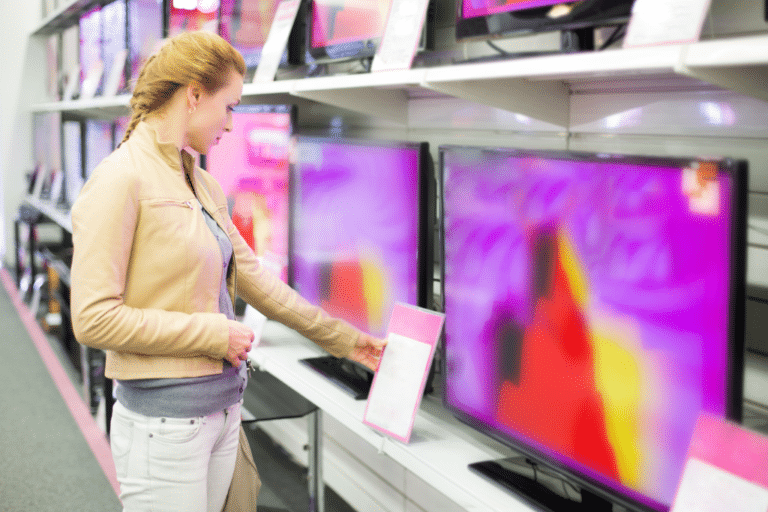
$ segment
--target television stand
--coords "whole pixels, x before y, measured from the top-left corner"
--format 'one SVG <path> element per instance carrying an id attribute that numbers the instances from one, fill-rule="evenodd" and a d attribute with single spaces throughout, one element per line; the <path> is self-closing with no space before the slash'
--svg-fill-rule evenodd
<path id="1" fill-rule="evenodd" d="M 531 504 L 548 512 L 610 512 L 614 509 L 612 503 L 584 489 L 579 489 L 552 472 L 547 467 L 543 467 L 524 456 L 478 462 L 469 465 L 470 469 L 506 489 L 512 491 Z"/>
<path id="2" fill-rule="evenodd" d="M 373 378 L 373 373 L 351 361 L 331 356 L 320 356 L 311 358 L 301 359 L 300 362 L 308 366 L 328 379 L 344 391 L 352 396 L 357 400 L 363 400 L 367 399 L 370 388 Z"/>

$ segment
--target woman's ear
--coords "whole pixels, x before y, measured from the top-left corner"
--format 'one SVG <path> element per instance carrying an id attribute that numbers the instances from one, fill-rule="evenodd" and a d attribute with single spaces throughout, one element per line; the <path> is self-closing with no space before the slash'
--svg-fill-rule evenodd
<path id="1" fill-rule="evenodd" d="M 186 96 L 188 107 L 189 113 L 192 113 L 197 108 L 202 92 L 202 86 L 198 82 L 194 81 L 187 86 L 186 91 Z"/>

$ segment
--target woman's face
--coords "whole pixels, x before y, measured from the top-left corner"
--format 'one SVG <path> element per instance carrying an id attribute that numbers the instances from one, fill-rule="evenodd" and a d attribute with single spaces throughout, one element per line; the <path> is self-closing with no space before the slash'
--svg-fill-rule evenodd
<path id="1" fill-rule="evenodd" d="M 201 154 L 207 154 L 211 146 L 217 144 L 225 132 L 232 131 L 232 112 L 235 106 L 240 103 L 243 86 L 243 77 L 235 71 L 231 71 L 229 83 L 211 95 L 203 89 L 200 94 L 196 107 L 189 117 L 187 134 L 189 147 Z"/>

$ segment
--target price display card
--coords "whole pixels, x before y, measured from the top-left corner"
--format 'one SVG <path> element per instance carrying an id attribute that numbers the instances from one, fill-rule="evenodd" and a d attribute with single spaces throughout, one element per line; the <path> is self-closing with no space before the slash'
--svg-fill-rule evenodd
<path id="1" fill-rule="evenodd" d="M 415 419 L 424 391 L 437 344 L 443 330 L 444 314 L 397 302 L 389 322 L 387 342 L 373 380 L 366 404 L 363 422 L 368 425 L 404 443 L 409 442 Z"/>
<path id="2" fill-rule="evenodd" d="M 301 0 L 282 0 L 278 5 L 267 38 L 265 42 L 257 69 L 253 79 L 253 83 L 260 83 L 273 81 L 285 49 L 299 9 L 301 4 Z"/>
<path id="3" fill-rule="evenodd" d="M 424 25 L 428 6 L 428 0 L 392 0 L 383 36 L 371 65 L 371 71 L 410 69 L 420 40 Z"/>
<path id="4" fill-rule="evenodd" d="M 704 22 L 709 9 L 711 0 L 635 0 L 623 44 L 623 48 L 680 43 L 691 43 L 699 40 Z"/>
<path id="5" fill-rule="evenodd" d="M 689 449 L 686 463 L 671 512 L 768 512 L 768 438 L 721 419 L 704 414 L 698 420 Z"/>

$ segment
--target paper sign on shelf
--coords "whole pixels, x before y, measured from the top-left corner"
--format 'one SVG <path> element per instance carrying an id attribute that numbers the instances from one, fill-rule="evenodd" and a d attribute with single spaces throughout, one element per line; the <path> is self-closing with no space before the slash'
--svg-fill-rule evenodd
<path id="1" fill-rule="evenodd" d="M 708 13 L 711 0 L 635 0 L 632 8 L 632 12 L 623 43 L 624 48 L 680 43 L 691 43 L 699 40 L 704 22 Z"/>
<path id="2" fill-rule="evenodd" d="M 301 4 L 301 0 L 282 0 L 277 7 L 276 12 L 261 54 L 260 60 L 253 79 L 253 83 L 260 83 L 273 81 L 283 55 L 285 49 L 299 9 Z"/>
<path id="3" fill-rule="evenodd" d="M 766 512 L 768 507 L 768 438 L 747 430 L 735 424 L 703 413 L 698 420 L 689 449 L 686 463 L 671 512 Z"/>
<path id="4" fill-rule="evenodd" d="M 388 328 L 387 344 L 384 350 L 370 389 L 363 418 L 364 423 L 388 435 L 405 443 L 409 442 L 415 419 L 424 391 L 437 344 L 442 333 L 444 314 L 409 305 L 398 303 L 394 307 Z"/>
<path id="5" fill-rule="evenodd" d="M 394 70 L 410 69 L 411 65 L 419 43 L 424 25 L 429 0 L 392 0 L 383 36 L 371 65 L 371 71 Z"/>

